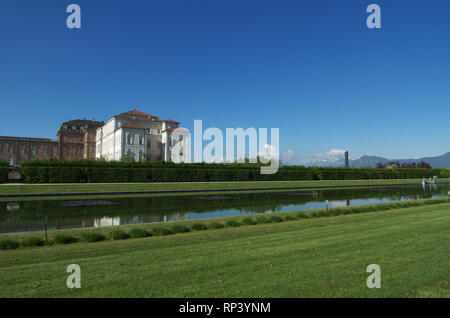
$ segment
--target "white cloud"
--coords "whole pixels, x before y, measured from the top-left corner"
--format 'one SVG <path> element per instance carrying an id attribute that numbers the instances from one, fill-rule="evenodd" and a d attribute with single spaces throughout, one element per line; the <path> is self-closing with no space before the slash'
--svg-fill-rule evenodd
<path id="1" fill-rule="evenodd" d="M 330 158 L 340 158 L 344 157 L 345 153 L 345 150 L 335 149 L 331 149 L 330 151 L 326 153 L 326 156 Z"/>
<path id="2" fill-rule="evenodd" d="M 289 151 L 283 153 L 282 156 L 282 161 L 286 163 L 287 163 L 291 162 L 294 157 L 294 151 L 291 149 L 287 150 Z"/>
<path id="3" fill-rule="evenodd" d="M 314 154 L 315 157 L 319 159 L 328 160 L 338 160 L 344 157 L 345 153 L 345 150 L 337 149 L 331 149 L 331 150 L 327 152 L 324 154 Z"/>
<path id="4" fill-rule="evenodd" d="M 315 154 L 313 155 L 316 159 L 308 163 L 307 164 L 307 165 L 312 166 L 326 166 L 338 164 L 343 162 L 343 159 L 345 155 L 345 150 L 339 149 L 332 149 L 327 152 L 323 154 Z"/>

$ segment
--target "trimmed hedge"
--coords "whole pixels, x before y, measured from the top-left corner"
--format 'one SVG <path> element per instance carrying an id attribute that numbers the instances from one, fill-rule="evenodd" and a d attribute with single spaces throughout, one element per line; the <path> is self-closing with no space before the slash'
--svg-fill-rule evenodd
<path id="1" fill-rule="evenodd" d="M 134 228 L 128 233 L 131 239 L 132 238 L 142 238 L 146 237 L 151 236 L 151 234 L 145 230 L 143 229 L 138 228 Z"/>
<path id="2" fill-rule="evenodd" d="M 45 242 L 44 240 L 38 237 L 31 237 L 24 239 L 22 242 L 22 246 L 27 247 L 37 247 L 44 246 Z"/>
<path id="3" fill-rule="evenodd" d="M 25 162 L 20 165 L 20 172 L 25 183 L 77 183 L 82 182 L 93 183 L 126 182 L 194 182 L 223 181 L 268 181 L 291 180 L 352 180 L 375 179 L 415 179 L 428 178 L 433 176 L 448 177 L 450 169 L 396 169 L 313 167 L 295 166 L 281 166 L 276 174 L 270 175 L 261 175 L 260 170 L 261 164 L 223 164 L 189 163 L 178 164 L 166 162 L 131 162 L 133 163 L 99 160 L 88 160 L 60 161 L 52 159 L 47 161 L 40 161 L 36 160 Z"/>
<path id="4" fill-rule="evenodd" d="M 97 242 L 106 240 L 106 238 L 103 234 L 99 233 L 91 232 L 81 233 L 81 240 L 85 242 Z"/>
<path id="5" fill-rule="evenodd" d="M 63 234 L 59 234 L 54 237 L 54 241 L 59 244 L 70 244 L 74 243 L 78 241 L 78 240 L 79 239 L 72 236 Z"/>
<path id="6" fill-rule="evenodd" d="M 15 240 L 5 239 L 1 239 L 0 242 L 0 249 L 17 249 L 20 245 L 20 243 Z"/>
<path id="7" fill-rule="evenodd" d="M 9 166 L 7 162 L 3 161 L 0 160 L 0 183 L 6 183 L 8 182 Z"/>
<path id="8" fill-rule="evenodd" d="M 128 233 L 127 233 L 119 229 L 116 229 L 109 232 L 107 237 L 111 240 L 125 240 L 131 237 L 130 236 Z"/>

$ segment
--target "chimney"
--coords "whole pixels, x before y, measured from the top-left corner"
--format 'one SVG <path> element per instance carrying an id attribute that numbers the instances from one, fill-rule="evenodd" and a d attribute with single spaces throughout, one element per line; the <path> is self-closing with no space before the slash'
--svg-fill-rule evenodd
<path id="1" fill-rule="evenodd" d="M 349 152 L 347 151 L 345 151 L 345 168 L 349 168 Z"/>

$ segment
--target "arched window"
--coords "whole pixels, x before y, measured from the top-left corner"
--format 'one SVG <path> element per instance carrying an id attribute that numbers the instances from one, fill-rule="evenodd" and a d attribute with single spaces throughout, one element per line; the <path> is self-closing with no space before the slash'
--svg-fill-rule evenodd
<path id="1" fill-rule="evenodd" d="M 132 145 L 134 142 L 134 136 L 132 134 L 128 134 L 127 137 L 127 144 Z"/>

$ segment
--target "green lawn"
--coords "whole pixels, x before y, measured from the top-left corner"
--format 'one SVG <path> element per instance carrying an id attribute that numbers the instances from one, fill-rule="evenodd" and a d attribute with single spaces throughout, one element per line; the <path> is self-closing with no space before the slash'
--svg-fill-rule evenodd
<path id="1" fill-rule="evenodd" d="M 0 184 L 0 194 L 42 194 L 61 193 L 100 192 L 152 191 L 169 190 L 175 191 L 178 190 L 200 190 L 223 189 L 240 189 L 263 188 L 298 187 L 310 187 L 339 186 L 344 185 L 348 186 L 357 185 L 378 185 L 401 184 L 418 184 L 422 181 L 418 179 L 397 179 L 393 180 L 345 180 L 301 181 L 255 181 L 247 182 L 243 181 L 233 182 L 186 182 L 164 183 L 120 183 L 98 184 Z M 438 179 L 445 182 L 445 179 Z"/>
<path id="2" fill-rule="evenodd" d="M 379 212 L 315 218 L 263 225 L 245 226 L 121 241 L 107 241 L 96 243 L 79 243 L 68 245 L 56 245 L 32 249 L 0 250 L 0 297 L 450 297 L 450 236 L 450 203 Z M 82 289 L 69 290 L 65 284 L 67 278 L 66 267 L 74 263 L 80 265 L 82 274 Z M 381 289 L 367 289 L 366 284 L 368 264 L 379 264 L 381 268 Z"/>

